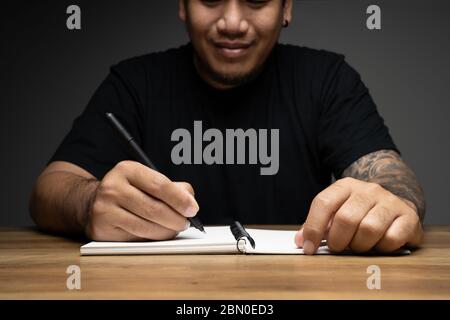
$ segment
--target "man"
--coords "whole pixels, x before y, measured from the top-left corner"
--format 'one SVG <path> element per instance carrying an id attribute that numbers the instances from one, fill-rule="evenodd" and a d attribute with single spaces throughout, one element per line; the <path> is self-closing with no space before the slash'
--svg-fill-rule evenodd
<path id="1" fill-rule="evenodd" d="M 343 56 L 324 51 L 278 44 L 279 33 L 291 22 L 292 0 L 179 0 L 179 15 L 186 25 L 191 42 L 179 48 L 126 60 L 111 68 L 111 72 L 95 94 L 84 112 L 74 123 L 72 128 L 37 181 L 30 202 L 30 211 L 38 226 L 52 232 L 83 234 L 94 240 L 127 241 L 146 239 L 169 239 L 189 226 L 187 218 L 197 214 L 205 224 L 220 224 L 235 219 L 245 223 L 272 223 L 299 224 L 306 221 L 294 240 L 309 254 L 314 254 L 322 238 L 327 239 L 330 249 L 338 252 L 348 248 L 356 252 L 375 250 L 390 252 L 404 246 L 418 246 L 423 238 L 422 224 L 425 208 L 423 193 L 415 175 L 402 160 L 367 90 L 356 71 L 345 62 Z M 260 166 L 219 161 L 207 165 L 201 161 L 174 163 L 171 155 L 175 146 L 173 133 L 182 128 L 192 133 L 199 120 L 204 130 L 208 128 L 223 133 L 230 129 L 278 130 L 279 137 L 270 144 L 279 147 L 279 168 L 273 175 L 260 175 Z M 161 171 L 157 172 L 132 160 L 124 143 L 116 137 L 103 116 L 108 111 L 117 115 Z M 203 144 L 193 152 L 201 156 Z M 333 174 L 337 181 L 330 185 Z M 260 144 L 258 148 L 272 149 Z"/>

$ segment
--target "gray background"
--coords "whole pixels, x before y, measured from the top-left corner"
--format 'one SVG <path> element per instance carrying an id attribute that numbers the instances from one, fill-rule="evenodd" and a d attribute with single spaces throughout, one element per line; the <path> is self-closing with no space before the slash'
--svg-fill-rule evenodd
<path id="1" fill-rule="evenodd" d="M 109 66 L 126 58 L 179 45 L 188 40 L 183 25 L 177 18 L 177 0 L 160 1 L 140 0 L 120 1 L 116 0 L 86 1 L 13 1 L 9 4 L 2 3 L 0 25 L 0 141 L 2 154 L 0 158 L 1 177 L 0 182 L 0 226 L 29 225 L 33 223 L 28 216 L 28 198 L 34 181 L 63 137 L 68 131 L 73 120 L 84 108 L 94 91 L 107 74 Z M 294 20 L 290 27 L 283 31 L 282 42 L 297 44 L 344 53 L 348 60 L 362 75 L 406 160 L 418 175 L 425 189 L 428 205 L 426 224 L 450 224 L 448 182 L 450 177 L 448 167 L 450 130 L 448 124 L 449 114 L 450 0 L 393 0 L 375 1 L 382 9 L 382 31 L 368 31 L 365 25 L 366 9 L 372 2 L 351 0 L 327 1 L 303 0 L 294 3 Z M 66 7 L 75 3 L 82 8 L 82 31 L 70 31 L 66 29 Z"/>

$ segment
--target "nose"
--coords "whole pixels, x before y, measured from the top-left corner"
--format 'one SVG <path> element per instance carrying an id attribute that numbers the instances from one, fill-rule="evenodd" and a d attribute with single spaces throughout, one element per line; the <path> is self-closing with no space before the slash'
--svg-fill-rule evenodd
<path id="1" fill-rule="evenodd" d="M 235 1 L 231 0 L 233 1 L 228 1 L 224 7 L 222 17 L 218 20 L 217 25 L 218 32 L 228 36 L 238 36 L 244 34 L 248 31 L 249 25 L 246 19 L 243 11 L 240 4 L 240 1 Z"/>

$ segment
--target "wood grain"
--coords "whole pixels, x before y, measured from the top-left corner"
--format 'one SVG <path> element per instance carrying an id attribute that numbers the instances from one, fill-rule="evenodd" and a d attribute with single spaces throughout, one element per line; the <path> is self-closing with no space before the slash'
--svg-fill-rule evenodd
<path id="1" fill-rule="evenodd" d="M 80 257 L 79 252 L 80 242 L 41 233 L 32 228 L 0 229 L 0 299 L 450 299 L 450 226 L 427 226 L 424 245 L 410 256 L 390 257 L 344 256 L 312 256 L 201 255 L 157 256 L 114 256 Z M 70 265 L 78 265 L 81 269 L 81 290 L 67 290 L 66 285 L 66 268 Z M 366 285 L 368 265 L 374 265 L 381 267 L 381 290 L 369 290 Z M 291 229 L 295 226 L 285 226 L 280 228 Z"/>

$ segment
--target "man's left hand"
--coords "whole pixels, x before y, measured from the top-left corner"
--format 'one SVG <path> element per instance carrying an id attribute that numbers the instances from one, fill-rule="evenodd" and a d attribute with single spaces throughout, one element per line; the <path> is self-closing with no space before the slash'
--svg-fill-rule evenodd
<path id="1" fill-rule="evenodd" d="M 306 254 L 314 254 L 322 239 L 326 239 L 328 247 L 334 252 L 340 252 L 348 248 L 357 253 L 362 253 L 374 249 L 380 252 L 387 253 L 392 252 L 406 245 L 412 247 L 418 246 L 423 238 L 423 229 L 415 206 L 412 202 L 396 196 L 379 185 L 375 183 L 366 182 L 352 178 L 345 178 L 337 181 L 326 189 L 318 194 L 312 202 L 306 222 L 295 236 L 296 245 L 304 248 Z"/>

